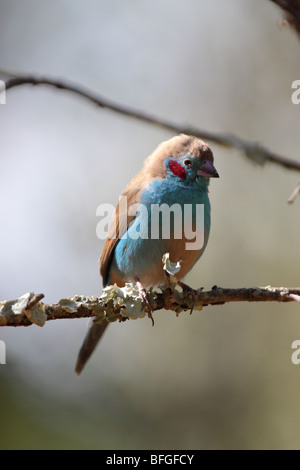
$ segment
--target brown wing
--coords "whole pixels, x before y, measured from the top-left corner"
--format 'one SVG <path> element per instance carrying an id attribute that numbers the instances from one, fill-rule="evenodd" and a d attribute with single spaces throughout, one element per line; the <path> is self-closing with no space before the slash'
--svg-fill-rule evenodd
<path id="1" fill-rule="evenodd" d="M 101 275 L 103 280 L 103 286 L 106 286 L 108 280 L 110 268 L 114 251 L 119 240 L 127 230 L 129 226 L 136 216 L 136 214 L 129 216 L 127 212 L 130 206 L 139 202 L 140 196 L 142 190 L 148 182 L 147 176 L 144 170 L 141 170 L 130 182 L 122 192 L 121 197 L 126 197 L 127 204 L 120 204 L 120 199 L 118 202 L 115 209 L 109 231 L 99 262 Z"/>

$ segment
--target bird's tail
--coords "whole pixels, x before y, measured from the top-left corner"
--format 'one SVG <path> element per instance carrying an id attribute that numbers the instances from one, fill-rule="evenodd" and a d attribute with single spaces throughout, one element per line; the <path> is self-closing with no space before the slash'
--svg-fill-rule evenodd
<path id="1" fill-rule="evenodd" d="M 103 334 L 108 324 L 107 320 L 103 320 L 101 324 L 91 322 L 87 331 L 82 345 L 79 352 L 75 368 L 75 373 L 80 374 L 89 358 L 93 352 L 96 347 L 98 342 Z"/>

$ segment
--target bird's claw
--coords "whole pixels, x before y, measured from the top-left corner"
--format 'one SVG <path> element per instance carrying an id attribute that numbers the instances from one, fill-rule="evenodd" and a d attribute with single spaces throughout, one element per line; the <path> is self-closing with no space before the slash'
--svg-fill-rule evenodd
<path id="1" fill-rule="evenodd" d="M 186 284 L 181 281 L 178 281 L 177 284 L 182 288 L 184 297 L 185 296 L 187 296 L 191 295 L 192 299 L 192 306 L 190 312 L 191 315 L 192 313 L 194 308 L 196 297 L 196 291 L 192 288 Z"/>
<path id="2" fill-rule="evenodd" d="M 152 326 L 154 326 L 154 321 L 152 313 L 153 313 L 153 310 L 149 300 L 147 292 L 139 280 L 137 280 L 137 284 L 141 298 L 142 298 L 143 302 L 148 313 L 148 318 L 150 318 L 152 322 Z"/>

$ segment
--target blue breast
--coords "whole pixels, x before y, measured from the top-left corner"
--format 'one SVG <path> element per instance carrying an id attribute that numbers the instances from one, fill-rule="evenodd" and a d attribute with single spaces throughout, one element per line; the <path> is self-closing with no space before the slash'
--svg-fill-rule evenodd
<path id="1" fill-rule="evenodd" d="M 162 259 L 163 254 L 172 251 L 173 261 L 184 258 L 184 247 L 185 239 L 181 240 L 174 239 L 179 236 L 178 229 L 178 224 L 182 227 L 188 210 L 194 230 L 196 226 L 196 211 L 197 205 L 203 205 L 204 211 L 204 246 L 189 256 L 184 274 L 190 270 L 192 266 L 202 254 L 207 243 L 210 226 L 210 205 L 208 195 L 208 183 L 207 178 L 192 182 L 185 181 L 183 182 L 169 178 L 161 180 L 155 178 L 141 193 L 140 203 L 143 206 L 126 232 L 117 244 L 114 253 L 110 271 L 127 282 L 138 278 L 145 287 L 157 285 L 163 280 Z M 173 206 L 174 212 L 170 211 L 169 218 L 159 215 L 158 206 L 162 207 L 163 203 L 169 207 Z M 169 229 L 170 233 L 162 233 L 162 227 Z M 153 204 L 157 210 L 151 213 L 151 205 L 153 210 Z"/>

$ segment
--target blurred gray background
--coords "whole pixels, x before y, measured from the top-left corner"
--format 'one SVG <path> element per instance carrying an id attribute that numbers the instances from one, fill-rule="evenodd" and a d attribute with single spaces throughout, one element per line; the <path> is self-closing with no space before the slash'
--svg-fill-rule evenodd
<path id="1" fill-rule="evenodd" d="M 0 448 L 5 449 L 299 449 L 300 391 L 300 366 L 291 364 L 292 342 L 300 337 L 300 307 L 296 304 L 235 303 L 177 316 L 172 312 L 155 312 L 155 328 L 148 319 L 112 324 L 80 378 L 72 370 L 85 331 L 87 320 L 51 321 L 42 327 L 1 328 L 0 339 L 6 342 L 7 365 L 0 365 Z M 246 139 L 257 140 L 276 152 L 298 160 L 300 107 L 291 104 L 291 82 L 300 78 L 300 43 L 293 30 L 280 26 L 281 11 L 268 0 L 165 0 L 109 0 L 43 0 L 0 0 L 0 68 L 69 80 L 115 101 L 179 123 L 188 123 L 215 132 L 233 132 Z M 47 304 L 77 294 L 98 295 L 102 288 L 97 261 L 105 242 L 96 238 L 96 207 L 101 203 L 115 203 L 121 191 L 156 146 L 173 134 L 98 108 L 68 93 L 44 87 L 23 86 L 7 92 L 7 105 L 0 105 L 0 300 L 13 299 L 29 291 L 44 292 Z M 211 182 L 212 228 L 207 251 L 185 281 L 194 287 L 249 287 L 255 285 L 300 286 L 299 241 L 299 200 L 291 207 L 286 201 L 299 180 L 299 174 L 269 164 L 263 168 L 251 164 L 239 152 L 212 145 L 220 178 Z"/>

